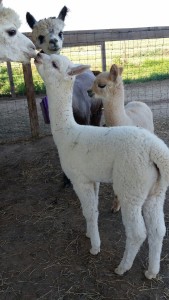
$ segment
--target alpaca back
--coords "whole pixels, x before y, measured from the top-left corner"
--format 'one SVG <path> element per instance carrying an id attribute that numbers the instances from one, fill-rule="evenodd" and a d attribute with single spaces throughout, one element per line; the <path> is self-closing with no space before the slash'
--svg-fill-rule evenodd
<path id="1" fill-rule="evenodd" d="M 100 98 L 96 101 L 89 96 L 87 92 L 87 91 L 91 86 L 95 79 L 95 77 L 92 71 L 88 70 L 83 73 L 78 75 L 74 83 L 73 92 L 73 100 L 72 98 L 73 105 L 73 109 L 74 117 L 77 123 L 83 125 L 89 125 L 98 126 L 100 123 L 100 121 L 102 113 L 102 102 Z"/>
<path id="2" fill-rule="evenodd" d="M 154 132 L 153 114 L 151 110 L 145 103 L 137 101 L 132 101 L 134 102 L 129 102 L 126 106 L 125 104 L 125 109 L 126 113 L 132 121 L 134 125 L 138 127 L 142 127 L 150 131 L 150 132 Z M 122 124 L 125 125 L 127 124 Z"/>

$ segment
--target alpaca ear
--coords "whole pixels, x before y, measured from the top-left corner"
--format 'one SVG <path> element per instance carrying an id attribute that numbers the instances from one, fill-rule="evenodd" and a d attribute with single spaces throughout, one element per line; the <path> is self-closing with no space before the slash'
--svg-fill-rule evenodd
<path id="1" fill-rule="evenodd" d="M 69 10 L 68 9 L 65 5 L 60 12 L 58 16 L 58 19 L 62 19 L 60 20 L 64 21 L 67 14 Z"/>
<path id="2" fill-rule="evenodd" d="M 113 82 L 114 81 L 117 79 L 118 73 L 118 68 L 116 64 L 113 64 L 110 69 L 110 78 Z"/>
<path id="3" fill-rule="evenodd" d="M 76 66 L 69 68 L 68 73 L 68 75 L 73 76 L 78 75 L 84 72 L 90 68 L 90 65 L 80 65 Z"/>
<path id="4" fill-rule="evenodd" d="M 33 16 L 28 12 L 26 14 L 26 18 L 27 22 L 31 29 L 33 29 L 34 26 L 37 22 Z"/>

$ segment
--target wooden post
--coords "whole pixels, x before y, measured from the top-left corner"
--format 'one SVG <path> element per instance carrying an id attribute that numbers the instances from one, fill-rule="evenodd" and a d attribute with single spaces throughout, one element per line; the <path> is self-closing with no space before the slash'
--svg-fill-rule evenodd
<path id="1" fill-rule="evenodd" d="M 106 71 L 106 51 L 105 42 L 102 42 L 101 45 L 101 50 L 102 64 L 102 71 Z"/>
<path id="2" fill-rule="evenodd" d="M 13 99 L 14 98 L 16 97 L 15 91 L 15 88 L 13 79 L 13 75 L 12 71 L 11 62 L 7 62 L 7 68 L 9 80 L 10 86 L 10 91 Z"/>
<path id="3" fill-rule="evenodd" d="M 37 137 L 39 136 L 39 126 L 37 110 L 35 94 L 34 89 L 33 79 L 31 67 L 31 64 L 22 64 L 23 68 L 24 78 L 26 89 L 27 98 L 28 106 L 30 121 L 32 137 L 36 138 Z"/>

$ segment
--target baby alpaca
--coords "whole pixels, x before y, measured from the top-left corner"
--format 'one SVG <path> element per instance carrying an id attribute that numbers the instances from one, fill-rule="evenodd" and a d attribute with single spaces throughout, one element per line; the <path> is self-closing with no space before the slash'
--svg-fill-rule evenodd
<path id="1" fill-rule="evenodd" d="M 149 279 L 155 278 L 159 271 L 160 265 L 160 259 L 165 228 L 163 208 L 166 190 L 169 185 L 169 150 L 163 141 L 153 134 L 146 130 L 132 126 L 101 127 L 78 125 L 74 119 L 72 109 L 72 95 L 74 80 L 76 75 L 86 70 L 90 66 L 80 65 L 74 65 L 67 57 L 59 55 L 52 55 L 40 54 L 35 58 L 35 63 L 38 71 L 45 83 L 49 102 L 49 111 L 51 123 L 51 129 L 54 141 L 57 147 L 62 168 L 66 174 L 71 180 L 73 187 L 81 202 L 82 210 L 86 220 L 87 226 L 87 235 L 90 239 L 91 243 L 91 254 L 95 255 L 100 252 L 100 239 L 98 227 L 98 206 L 99 184 L 101 182 L 113 183 L 113 188 L 120 202 L 122 214 L 122 218 L 126 234 L 126 242 L 125 251 L 121 262 L 115 271 L 116 273 L 121 275 L 131 268 L 136 255 L 147 235 L 149 244 L 149 265 L 145 275 Z"/>
<path id="2" fill-rule="evenodd" d="M 36 56 L 36 53 L 34 44 L 23 34 L 18 31 L 18 29 L 20 26 L 20 22 L 19 17 L 15 11 L 9 8 L 3 7 L 2 0 L 0 0 L 0 55 L 0 61 L 14 61 L 26 63 L 29 63 L 31 58 Z"/>
<path id="3" fill-rule="evenodd" d="M 124 105 L 124 88 L 123 81 L 121 76 L 123 69 L 122 67 L 118 67 L 115 63 L 111 67 L 109 72 L 103 72 L 96 76 L 96 78 L 90 90 L 88 90 L 88 94 L 95 97 L 92 99 L 102 98 L 103 105 L 104 109 L 104 114 L 106 126 L 113 126 L 132 125 L 145 128 L 149 130 L 150 132 L 154 132 L 153 114 L 151 110 L 145 103 L 137 101 L 130 102 L 126 105 Z M 113 202 L 112 211 L 117 212 L 120 208 L 120 204 L 118 201 L 117 197 L 115 197 L 115 201 Z"/>
<path id="4" fill-rule="evenodd" d="M 141 127 L 148 129 L 150 132 L 154 132 L 153 114 L 151 110 L 145 103 L 138 101 L 129 102 L 127 105 L 124 105 L 124 88 L 123 81 L 121 76 L 123 69 L 122 67 L 118 67 L 115 63 L 111 67 L 109 72 L 103 72 L 96 76 L 96 78 L 90 90 L 88 90 L 88 94 L 92 96 L 94 95 L 96 99 L 101 97 L 103 102 L 104 111 L 106 126 L 116 126 L 129 125 Z"/>

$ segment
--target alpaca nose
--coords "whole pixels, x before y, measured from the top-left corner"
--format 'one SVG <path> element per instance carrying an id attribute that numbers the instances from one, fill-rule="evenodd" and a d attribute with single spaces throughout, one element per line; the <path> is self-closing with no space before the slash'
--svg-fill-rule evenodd
<path id="1" fill-rule="evenodd" d="M 51 38 L 53 39 L 50 39 L 49 43 L 54 45 L 54 47 L 57 43 L 59 41 L 55 38 Z"/>
<path id="2" fill-rule="evenodd" d="M 89 97 L 93 97 L 94 95 L 93 91 L 92 90 L 92 89 L 88 90 L 87 91 Z"/>

